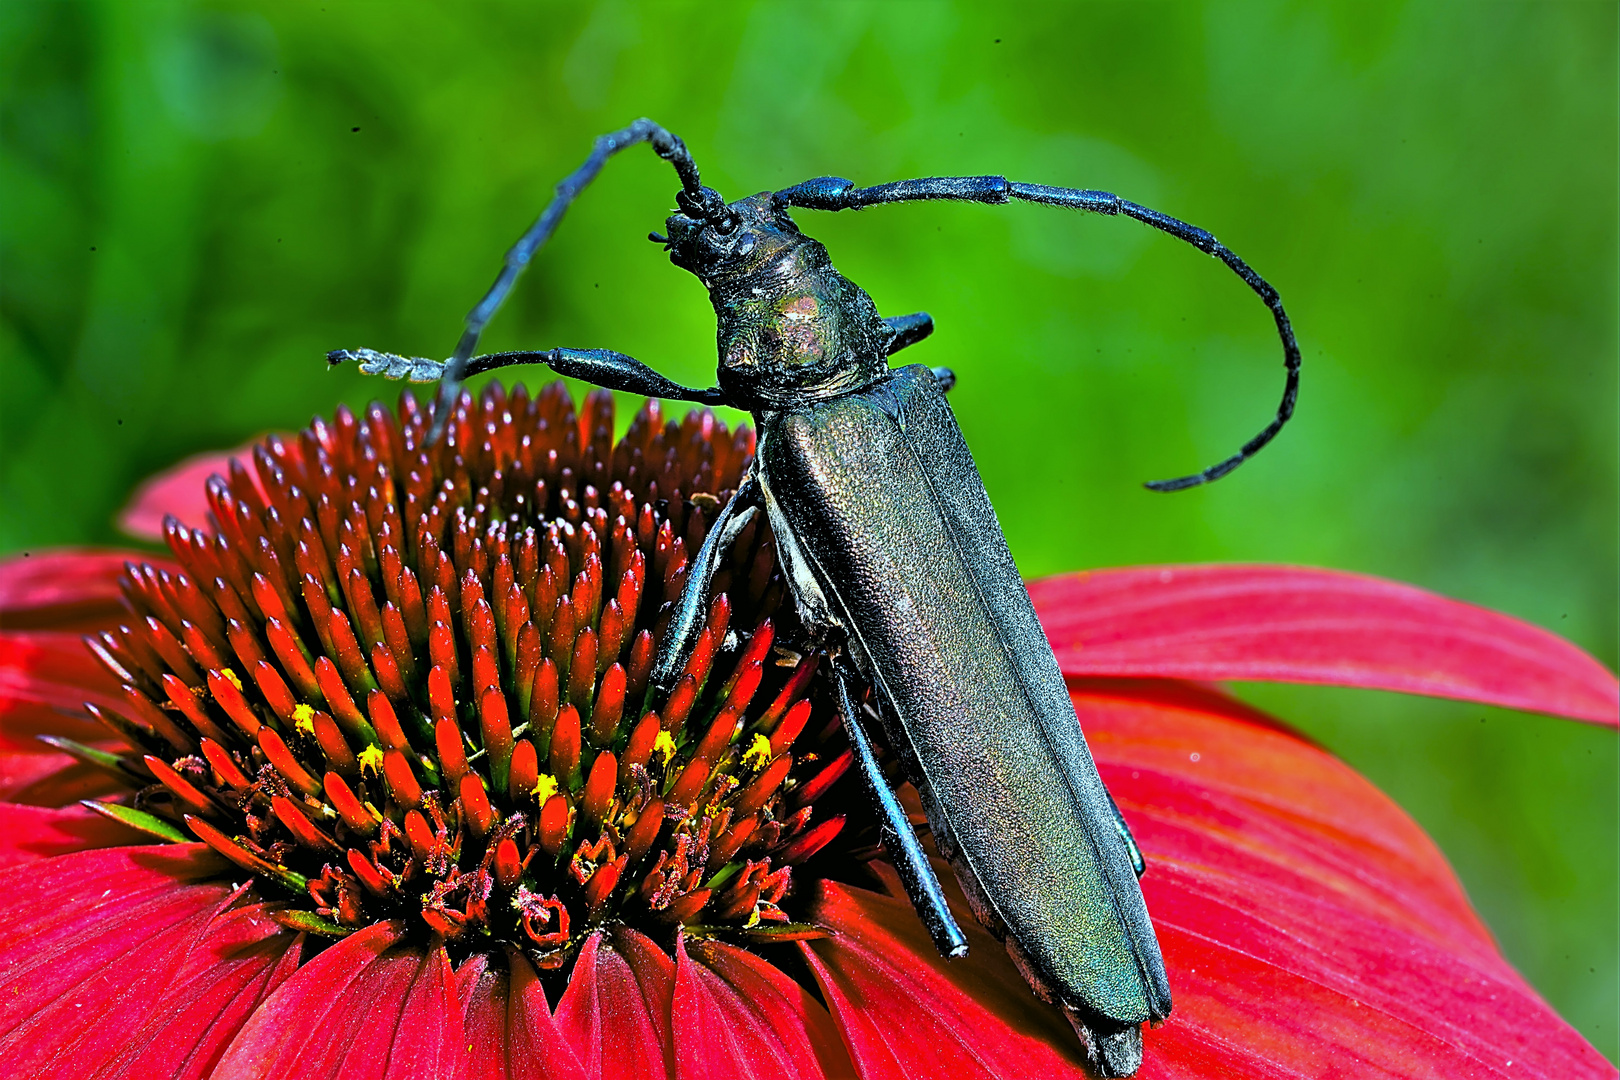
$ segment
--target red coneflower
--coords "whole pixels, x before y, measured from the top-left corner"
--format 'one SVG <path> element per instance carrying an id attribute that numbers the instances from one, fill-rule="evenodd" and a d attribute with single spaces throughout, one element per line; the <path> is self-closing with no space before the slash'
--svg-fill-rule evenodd
<path id="1" fill-rule="evenodd" d="M 699 647 L 668 701 L 645 701 L 649 666 L 687 561 L 752 453 L 752 437 L 697 411 L 668 424 L 650 403 L 615 445 L 611 395 L 594 393 L 581 411 L 559 385 L 463 398 L 445 441 L 430 447 L 413 398 L 263 442 L 247 461 L 209 462 L 146 490 L 132 524 L 162 531 L 173 563 L 92 552 L 34 555 L 0 569 L 0 1047 L 4 1075 L 245 1077 L 950 1076 L 1079 1075 L 1080 1051 L 1061 1016 L 1035 999 L 995 941 L 970 924 L 970 958 L 941 961 L 875 846 L 836 717 L 792 613 L 763 522 L 743 534 L 720 578 Z M 1608 1076 L 1614 1073 L 1503 961 L 1436 849 L 1407 817 L 1341 763 L 1254 711 L 1183 679 L 1283 678 L 1444 693 L 1615 724 L 1615 680 L 1571 645 L 1512 620 L 1386 582 L 1299 569 L 1222 567 L 1100 572 L 1032 586 L 1099 765 L 1151 863 L 1144 887 L 1177 995 L 1175 1016 L 1147 1037 L 1145 1076 L 1497 1075 Z"/>

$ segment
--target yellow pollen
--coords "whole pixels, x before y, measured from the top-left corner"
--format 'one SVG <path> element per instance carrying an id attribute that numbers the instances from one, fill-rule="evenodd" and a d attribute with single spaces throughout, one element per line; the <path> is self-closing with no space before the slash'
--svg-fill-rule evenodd
<path id="1" fill-rule="evenodd" d="M 238 676 L 231 667 L 225 667 L 220 670 L 220 674 L 239 691 L 243 691 L 243 684 Z"/>
<path id="2" fill-rule="evenodd" d="M 315 711 L 308 703 L 299 703 L 294 709 L 293 716 L 297 730 L 311 736 L 315 734 L 315 727 L 313 722 Z"/>
<path id="3" fill-rule="evenodd" d="M 756 925 L 761 921 L 758 904 L 752 910 L 748 919 L 745 923 L 745 928 L 751 928 Z"/>
<path id="4" fill-rule="evenodd" d="M 756 732 L 750 745 L 743 755 L 742 760 L 743 765 L 756 770 L 762 768 L 770 762 L 772 756 L 769 738 Z"/>
<path id="5" fill-rule="evenodd" d="M 368 769 L 374 774 L 379 774 L 384 760 L 384 753 L 378 745 L 370 744 L 359 753 L 358 760 L 363 774 Z"/>
<path id="6" fill-rule="evenodd" d="M 560 789 L 557 781 L 551 774 L 541 774 L 531 790 L 539 805 L 543 807 Z"/>
<path id="7" fill-rule="evenodd" d="M 668 732 L 660 731 L 655 740 L 653 752 L 662 756 L 663 762 L 666 766 L 676 752 L 675 742 Z"/>

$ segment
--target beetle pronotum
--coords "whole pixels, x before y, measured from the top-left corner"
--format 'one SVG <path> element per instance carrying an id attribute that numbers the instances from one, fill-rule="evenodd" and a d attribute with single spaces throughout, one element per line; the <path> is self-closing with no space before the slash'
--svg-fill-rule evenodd
<path id="1" fill-rule="evenodd" d="M 901 881 L 942 955 L 962 956 L 968 947 L 914 832 L 881 773 L 857 703 L 869 686 L 884 736 L 919 791 L 936 844 L 951 864 L 979 920 L 998 935 L 1037 994 L 1063 1008 L 1100 1076 L 1132 1076 L 1142 1059 L 1141 1023 L 1164 1020 L 1172 1005 L 1160 951 L 1137 882 L 1143 860 L 1089 755 L 1063 681 L 945 396 L 955 376 L 920 364 L 891 370 L 888 357 L 932 332 L 926 313 L 883 319 L 869 296 L 834 269 L 823 246 L 797 230 L 788 209 L 844 210 L 913 200 L 1024 201 L 1136 218 L 1224 261 L 1260 296 L 1274 316 L 1285 353 L 1286 385 L 1275 419 L 1233 456 L 1195 475 L 1147 484 L 1156 491 L 1178 491 L 1225 475 L 1271 440 L 1293 413 L 1301 355 L 1276 290 L 1207 232 L 1105 192 L 1013 183 L 997 176 L 914 179 L 868 188 L 828 176 L 730 203 L 706 186 L 681 140 L 646 119 L 598 139 L 588 160 L 557 187 L 556 197 L 508 254 L 496 282 L 472 311 L 452 358 L 442 362 L 359 349 L 334 351 L 329 361 L 357 360 L 367 373 L 440 383 L 434 438 L 467 375 L 531 362 L 609 389 L 743 409 L 753 414 L 759 436 L 755 463 L 710 530 L 695 559 L 653 671 L 651 694 L 667 694 L 702 628 L 710 583 L 730 542 L 762 507 L 769 519 L 805 631 L 831 655 L 843 720 Z M 614 153 L 644 142 L 675 167 L 682 185 L 661 241 L 675 264 L 694 273 L 708 287 L 719 324 L 718 387 L 681 387 L 628 355 L 564 348 L 474 356 L 482 331 L 571 203 Z"/>

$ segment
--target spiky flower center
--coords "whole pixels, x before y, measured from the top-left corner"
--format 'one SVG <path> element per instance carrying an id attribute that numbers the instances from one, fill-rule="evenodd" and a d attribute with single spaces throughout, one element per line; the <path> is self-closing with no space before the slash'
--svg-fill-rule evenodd
<path id="1" fill-rule="evenodd" d="M 561 383 L 532 396 L 491 385 L 477 401 L 464 395 L 441 443 L 426 446 L 427 416 L 407 392 L 397 413 L 375 404 L 361 418 L 344 409 L 291 439 L 272 437 L 207 485 L 214 528 L 191 531 L 170 518 L 165 531 L 182 573 L 131 565 L 125 592 L 136 619 L 90 644 L 123 683 L 124 708 L 95 712 L 135 749 L 113 762 L 138 788 L 124 819 L 151 828 L 177 822 L 289 901 L 283 921 L 331 937 L 388 918 L 470 949 L 509 941 L 544 966 L 562 965 L 589 929 L 612 917 L 655 928 L 703 926 L 767 940 L 810 933 L 782 911 L 794 870 L 839 834 L 843 817 L 817 817 L 812 805 L 849 767 L 830 713 L 813 723 L 809 693 L 818 660 L 781 647 L 784 588 L 766 524 L 745 528 L 716 582 L 706 625 L 675 689 L 662 701 L 647 692 L 652 661 L 693 553 L 753 455 L 753 435 L 698 411 L 666 424 L 650 402 L 615 445 L 612 395 L 594 393 L 578 413 Z"/>

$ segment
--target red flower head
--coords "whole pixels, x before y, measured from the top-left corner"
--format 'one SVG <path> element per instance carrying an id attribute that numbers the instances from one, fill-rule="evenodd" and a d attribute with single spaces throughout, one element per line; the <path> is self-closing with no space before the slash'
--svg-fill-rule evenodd
<path id="1" fill-rule="evenodd" d="M 166 539 L 173 562 L 98 553 L 41 554 L 0 568 L 0 1004 L 0 1056 L 9 1075 L 244 1077 L 1080 1076 L 1084 1056 L 1060 1013 L 1035 998 L 999 945 L 968 919 L 969 958 L 940 960 L 880 852 L 814 652 L 800 642 L 766 524 L 750 524 L 719 577 L 703 635 L 673 695 L 650 712 L 648 670 L 688 563 L 754 447 L 701 411 L 667 424 L 650 403 L 615 445 L 611 395 L 593 394 L 578 414 L 562 386 L 462 398 L 445 441 L 427 446 L 425 418 L 411 397 L 254 446 L 248 460 L 210 460 L 145 489 L 127 523 Z M 1306 569 L 1222 567 L 1107 572 L 1032 586 L 1098 764 L 1149 860 L 1145 891 L 1177 998 L 1174 1016 L 1147 1036 L 1142 1076 L 1614 1076 L 1614 1070 L 1549 1009 L 1503 960 L 1436 849 L 1407 817 L 1343 764 L 1261 715 L 1187 679 L 1265 678 L 1337 682 L 1474 698 L 1615 724 L 1615 680 L 1577 649 L 1521 623 L 1400 586 Z"/>

